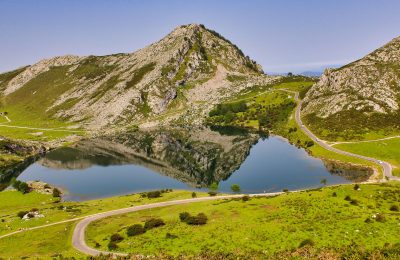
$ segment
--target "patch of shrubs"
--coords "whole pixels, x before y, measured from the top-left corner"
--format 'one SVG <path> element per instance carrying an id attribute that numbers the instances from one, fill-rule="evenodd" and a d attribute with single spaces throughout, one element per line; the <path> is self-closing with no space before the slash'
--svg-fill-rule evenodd
<path id="1" fill-rule="evenodd" d="M 60 190 L 56 188 L 54 188 L 52 193 L 53 197 L 57 198 L 61 197 L 61 193 L 62 194 Z"/>
<path id="2" fill-rule="evenodd" d="M 136 236 L 142 234 L 146 232 L 145 228 L 140 224 L 135 224 L 133 225 L 129 227 L 128 227 L 127 231 L 127 235 L 130 236 Z"/>
<path id="3" fill-rule="evenodd" d="M 165 238 L 168 239 L 173 239 L 178 238 L 178 236 L 173 234 L 167 233 L 166 234 Z"/>
<path id="4" fill-rule="evenodd" d="M 30 189 L 27 183 L 25 182 L 20 181 L 18 180 L 14 180 L 13 184 L 12 185 L 14 188 L 24 194 L 29 193 L 30 191 Z"/>
<path id="5" fill-rule="evenodd" d="M 110 239 L 111 242 L 116 242 L 116 243 L 120 242 L 124 239 L 120 234 L 116 233 L 112 235 Z"/>
<path id="6" fill-rule="evenodd" d="M 242 197 L 242 201 L 244 201 L 245 202 L 250 200 L 250 197 L 247 195 L 246 195 Z"/>
<path id="7" fill-rule="evenodd" d="M 315 244 L 313 240 L 309 239 L 307 239 L 303 240 L 299 245 L 299 249 L 300 248 L 307 246 L 314 246 L 314 244 Z"/>
<path id="8" fill-rule="evenodd" d="M 22 211 L 18 212 L 17 216 L 22 219 L 28 212 L 29 211 Z"/>
<path id="9" fill-rule="evenodd" d="M 377 214 L 375 220 L 378 222 L 382 222 L 380 223 L 386 222 L 386 218 L 384 214 Z"/>
<path id="10" fill-rule="evenodd" d="M 390 207 L 390 211 L 397 211 L 395 212 L 399 211 L 399 207 L 397 205 L 393 205 Z"/>
<path id="11" fill-rule="evenodd" d="M 164 226 L 165 224 L 163 220 L 159 218 L 152 218 L 145 221 L 144 229 L 146 230 L 149 230 L 157 227 Z"/>
<path id="12" fill-rule="evenodd" d="M 164 189 L 162 190 L 151 191 L 143 193 L 142 193 L 139 195 L 143 198 L 155 198 L 162 197 L 160 196 L 164 193 L 172 192 L 174 190 L 170 189 Z"/>
<path id="13" fill-rule="evenodd" d="M 187 223 L 189 225 L 204 225 L 206 224 L 208 220 L 207 216 L 203 213 L 199 213 L 197 216 L 193 216 L 191 215 L 187 212 L 183 212 L 179 214 L 179 219 L 180 217 L 181 222 Z"/>
<path id="14" fill-rule="evenodd" d="M 110 241 L 108 245 L 108 249 L 111 250 L 116 250 L 118 247 L 117 243 L 115 242 Z"/>
<path id="15" fill-rule="evenodd" d="M 210 191 L 207 193 L 211 196 L 216 196 L 218 193 L 214 191 Z"/>

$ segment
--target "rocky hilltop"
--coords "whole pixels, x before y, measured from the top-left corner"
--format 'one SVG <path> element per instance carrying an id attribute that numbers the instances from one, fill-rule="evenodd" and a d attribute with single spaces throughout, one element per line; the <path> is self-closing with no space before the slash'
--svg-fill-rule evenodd
<path id="1" fill-rule="evenodd" d="M 304 100 L 302 111 L 307 121 L 312 125 L 324 125 L 324 122 L 328 122 L 333 125 L 331 130 L 344 130 L 351 131 L 359 128 L 360 132 L 375 128 L 377 129 L 384 128 L 396 131 L 400 126 L 400 115 L 399 111 L 400 101 L 400 36 L 382 47 L 369 54 L 361 59 L 337 69 L 327 69 L 316 84 L 309 90 Z"/>
<path id="2" fill-rule="evenodd" d="M 9 111 L 11 118 L 19 113 L 28 113 L 33 118 L 54 118 L 74 123 L 88 129 L 99 129 L 106 126 L 126 126 L 134 124 L 146 126 L 171 123 L 199 124 L 214 104 L 248 87 L 269 82 L 271 78 L 263 74 L 261 66 L 243 54 L 239 48 L 217 33 L 201 25 L 191 24 L 178 27 L 161 40 L 133 53 L 82 57 L 69 55 L 43 60 L 34 65 L 25 67 L 0 75 L 0 94 L 2 110 Z"/>

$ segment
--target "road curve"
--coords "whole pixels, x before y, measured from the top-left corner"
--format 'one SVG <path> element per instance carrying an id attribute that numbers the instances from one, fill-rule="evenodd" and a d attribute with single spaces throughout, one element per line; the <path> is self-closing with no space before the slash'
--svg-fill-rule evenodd
<path id="1" fill-rule="evenodd" d="M 224 195 L 226 196 L 205 197 L 171 201 L 161 202 L 150 204 L 136 206 L 115 210 L 97 214 L 87 217 L 81 220 L 76 226 L 73 233 L 72 240 L 72 244 L 74 248 L 83 253 L 89 255 L 93 256 L 97 256 L 101 254 L 106 255 L 111 254 L 117 256 L 125 256 L 128 254 L 103 251 L 92 248 L 87 245 L 85 239 L 85 231 L 87 227 L 91 222 L 104 218 L 116 215 L 134 212 L 143 210 L 156 208 L 177 205 L 187 204 L 197 202 L 225 199 L 240 198 L 245 195 Z M 278 192 L 274 193 L 251 194 L 247 196 L 254 197 L 258 196 L 267 197 L 274 196 L 282 194 L 284 192 Z"/>
<path id="2" fill-rule="evenodd" d="M 324 141 L 320 139 L 311 132 L 303 123 L 301 119 L 301 113 L 302 101 L 299 97 L 299 92 L 288 91 L 295 94 L 295 98 L 298 103 L 295 113 L 295 118 L 296 122 L 303 132 L 309 136 L 313 141 L 317 143 L 324 148 L 328 150 L 336 153 L 354 157 L 366 160 L 374 163 L 378 165 L 382 166 L 384 175 L 384 177 L 394 180 L 400 180 L 400 178 L 392 175 L 392 167 L 390 163 L 373 158 L 357 154 L 352 153 L 335 148 L 329 145 Z"/>

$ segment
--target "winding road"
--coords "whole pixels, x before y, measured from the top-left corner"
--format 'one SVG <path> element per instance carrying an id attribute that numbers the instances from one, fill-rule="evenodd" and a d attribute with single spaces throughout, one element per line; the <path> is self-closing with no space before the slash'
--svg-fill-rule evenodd
<path id="1" fill-rule="evenodd" d="M 350 156 L 361 159 L 366 160 L 381 166 L 383 169 L 384 177 L 394 180 L 400 180 L 400 177 L 393 176 L 392 171 L 392 166 L 390 163 L 373 158 L 345 151 L 335 148 L 330 145 L 325 141 L 320 139 L 311 132 L 303 123 L 301 119 L 301 111 L 302 101 L 299 97 L 299 94 L 300 93 L 286 90 L 287 91 L 295 94 L 295 98 L 298 103 L 295 113 L 295 118 L 296 122 L 303 132 L 308 136 L 315 142 L 327 150 L 340 154 Z"/>

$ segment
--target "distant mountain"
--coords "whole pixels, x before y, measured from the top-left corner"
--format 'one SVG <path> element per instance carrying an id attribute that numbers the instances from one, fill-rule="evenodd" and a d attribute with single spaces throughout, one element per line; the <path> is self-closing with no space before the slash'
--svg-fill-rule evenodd
<path id="1" fill-rule="evenodd" d="M 301 75 L 309 77 L 319 77 L 324 73 L 321 71 L 306 71 L 299 74 L 300 75 Z"/>
<path id="2" fill-rule="evenodd" d="M 243 54 L 241 50 L 219 34 L 199 24 L 181 25 L 161 40 L 133 53 L 82 57 L 69 55 L 43 60 L 34 65 L 25 67 L 0 75 L 0 111 L 8 111 L 11 118 L 21 117 L 33 119 L 59 119 L 93 129 L 98 129 L 108 126 L 125 126 L 133 124 L 155 125 L 161 122 L 199 123 L 212 107 L 226 98 L 250 86 L 269 82 L 271 78 L 263 74 L 261 66 Z"/>
<path id="3" fill-rule="evenodd" d="M 400 131 L 400 37 L 398 37 L 382 47 L 369 54 L 361 59 L 337 69 L 327 69 L 321 77 L 319 82 L 310 89 L 305 97 L 302 110 L 306 120 L 315 131 L 322 133 L 323 129 L 328 129 L 336 135 L 341 135 L 345 138 L 354 135 L 360 135 L 372 130 L 376 130 L 385 129 L 389 131 Z"/>

